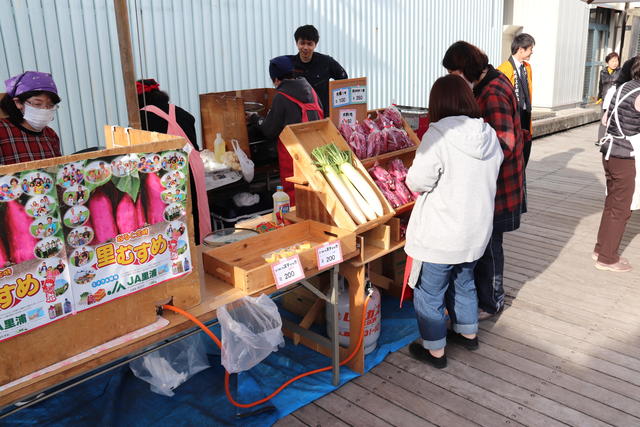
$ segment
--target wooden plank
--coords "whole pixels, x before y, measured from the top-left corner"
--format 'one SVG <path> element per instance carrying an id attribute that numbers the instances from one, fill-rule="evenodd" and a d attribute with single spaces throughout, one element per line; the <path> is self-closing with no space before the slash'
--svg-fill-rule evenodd
<path id="1" fill-rule="evenodd" d="M 403 408 L 385 400 L 364 388 L 352 382 L 344 385 L 335 392 L 339 395 L 343 397 L 359 407 L 363 408 L 389 423 L 395 426 L 405 426 L 409 427 L 424 426 L 433 426 L 435 425 Z"/>
<path id="2" fill-rule="evenodd" d="M 311 426 L 334 427 L 345 427 L 350 426 L 329 412 L 323 409 L 314 403 L 311 403 L 299 409 L 295 413 L 295 417 L 303 423 Z"/>
<path id="3" fill-rule="evenodd" d="M 436 425 L 472 426 L 477 425 L 453 412 L 443 408 L 418 395 L 416 390 L 408 390 L 397 385 L 389 382 L 375 374 L 369 374 L 358 378 L 353 382 L 391 403 L 404 408 L 413 413 L 417 416 Z"/>
<path id="4" fill-rule="evenodd" d="M 278 427 L 305 427 L 311 425 L 305 423 L 292 414 L 290 414 L 285 417 L 278 420 L 273 426 Z M 314 424 L 312 425 L 316 425 L 318 424 Z"/>
<path id="5" fill-rule="evenodd" d="M 449 368 L 442 370 L 429 369 L 426 365 L 417 361 L 403 352 L 397 352 L 387 356 L 387 362 L 412 374 L 427 381 L 433 382 L 446 389 L 468 400 L 516 421 L 522 424 L 527 425 L 564 426 L 567 425 L 540 412 L 534 410 L 525 405 L 520 404 L 496 392 L 492 384 L 489 388 L 483 388 L 470 381 L 465 375 L 461 375 Z"/>
<path id="6" fill-rule="evenodd" d="M 507 341 L 489 333 L 480 335 L 481 346 L 476 353 L 499 363 L 527 373 L 545 381 L 558 385 L 570 393 L 575 393 L 587 397 L 595 402 L 595 407 L 606 405 L 603 409 L 603 414 L 607 413 L 612 407 L 635 417 L 640 417 L 640 408 L 639 400 L 631 399 L 602 387 L 595 382 L 589 382 L 565 372 L 555 366 L 544 363 L 548 356 L 544 355 L 535 359 L 503 350 L 505 346 L 518 350 L 517 343 L 511 344 Z M 640 422 L 640 418 L 626 422 Z M 619 415 L 614 413 L 610 416 L 615 417 Z M 498 342 L 497 346 L 492 343 Z M 562 364 L 563 360 L 558 362 Z"/>
<path id="7" fill-rule="evenodd" d="M 517 384 L 520 388 L 548 399 L 561 406 L 576 411 L 563 414 L 565 418 L 556 417 L 562 421 L 576 425 L 585 425 L 592 420 L 598 420 L 603 423 L 621 426 L 631 425 L 640 422 L 640 419 L 602 403 L 597 399 L 616 399 L 612 394 L 583 382 L 573 381 L 568 376 L 560 374 L 552 369 L 541 366 L 534 362 L 528 361 L 513 355 L 498 352 L 489 345 L 483 345 L 476 351 L 470 352 L 458 346 L 447 347 L 447 352 L 450 357 L 491 376 L 495 379 L 501 379 L 511 384 Z M 527 396 L 526 391 L 522 396 Z M 514 393 L 509 396 L 514 397 Z"/>
<path id="8" fill-rule="evenodd" d="M 482 425 L 491 426 L 503 424 L 507 424 L 516 426 L 521 424 L 513 418 L 505 416 L 461 396 L 441 386 L 439 382 L 428 379 L 424 379 L 389 363 L 385 361 L 374 368 L 371 372 L 387 381 L 387 382 L 403 388 L 443 408 L 448 409 L 450 413 L 454 413 L 458 416 L 466 420 Z M 419 361 L 414 363 L 418 365 Z"/>
<path id="9" fill-rule="evenodd" d="M 350 425 L 365 425 L 368 427 L 384 427 L 389 425 L 387 422 L 370 412 L 352 403 L 348 400 L 340 396 L 336 393 L 331 393 L 315 401 L 317 405 L 339 418 Z"/>
<path id="10" fill-rule="evenodd" d="M 141 125 L 135 80 L 135 74 L 130 30 L 129 25 L 129 14 L 127 8 L 127 0 L 114 0 L 114 5 L 117 31 L 122 72 L 125 89 L 125 95 L 127 107 L 129 126 L 135 128 L 139 129 Z"/>

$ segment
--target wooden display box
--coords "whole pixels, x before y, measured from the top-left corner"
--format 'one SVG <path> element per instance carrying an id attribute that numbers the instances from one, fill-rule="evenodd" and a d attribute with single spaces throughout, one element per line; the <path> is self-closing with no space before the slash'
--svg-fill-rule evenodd
<path id="1" fill-rule="evenodd" d="M 311 248 L 298 254 L 305 271 L 317 270 L 316 248 L 325 243 L 340 240 L 343 254 L 347 254 L 356 251 L 356 235 L 352 232 L 314 221 L 308 220 L 241 241 L 205 251 L 203 255 L 204 268 L 206 272 L 219 278 L 248 294 L 254 293 L 273 286 L 275 282 L 270 264 L 262 257 L 268 253 L 300 243 L 307 242 L 311 243 Z"/>
<path id="2" fill-rule="evenodd" d="M 269 110 L 276 90 L 272 88 L 258 88 L 245 90 L 200 94 L 200 109 L 204 148 L 213 151 L 216 133 L 220 133 L 225 141 L 227 150 L 232 151 L 231 139 L 237 139 L 241 149 L 250 157 L 249 139 L 246 122 L 244 104 L 246 102 L 257 102 L 264 105 L 265 109 L 259 113 L 263 117 Z"/>
<path id="3" fill-rule="evenodd" d="M 198 254 L 191 230 L 194 226 L 191 211 L 191 202 L 189 198 L 186 214 L 193 271 L 188 275 L 163 282 L 143 290 L 89 309 L 0 342 L 0 386 L 48 366 L 153 323 L 157 319 L 156 305 L 171 300 L 175 306 L 186 309 L 199 304 L 201 299 Z M 186 144 L 183 138 L 162 136 L 165 141 L 135 146 L 126 146 L 125 142 L 119 140 L 126 133 L 119 127 L 116 131 L 116 140 L 110 143 L 122 147 L 109 150 L 96 151 L 0 167 L 0 175 L 15 174 L 25 171 L 39 169 L 71 162 L 77 162 L 97 158 L 143 152 L 161 151 L 182 148 Z M 155 137 L 151 132 L 137 131 L 140 137 L 146 137 L 150 141 Z M 11 393 L 13 388 L 0 392 L 0 402 L 5 394 Z M 30 380 L 27 385 L 37 380 Z M 15 386 L 19 389 L 25 385 Z"/>
<path id="4" fill-rule="evenodd" d="M 333 143 L 341 150 L 349 150 L 350 148 L 337 129 L 329 119 L 297 124 L 287 126 L 281 134 L 280 138 L 294 160 L 295 175 L 293 181 L 297 182 L 297 187 L 307 185 L 314 194 L 307 194 L 303 196 L 305 203 L 311 204 L 308 198 L 313 197 L 318 199 L 326 212 L 299 210 L 296 215 L 301 218 L 309 218 L 321 221 L 326 219 L 328 213 L 332 220 L 338 227 L 353 231 L 358 234 L 373 228 L 379 224 L 386 222 L 395 215 L 395 211 L 372 180 L 362 163 L 354 155 L 353 160 L 354 167 L 359 170 L 375 192 L 383 207 L 383 216 L 360 225 L 355 223 L 322 173 L 317 168 L 311 153 L 314 148 Z M 297 199 L 297 204 L 301 206 L 301 200 Z"/>

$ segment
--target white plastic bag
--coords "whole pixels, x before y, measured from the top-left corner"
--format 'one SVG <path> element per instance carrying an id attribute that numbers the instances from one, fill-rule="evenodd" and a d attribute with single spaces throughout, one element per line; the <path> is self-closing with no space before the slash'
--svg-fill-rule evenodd
<path id="1" fill-rule="evenodd" d="M 238 158 L 241 168 L 241 170 L 246 181 L 250 183 L 253 179 L 254 175 L 254 163 L 240 147 L 238 141 L 232 138 L 232 145 L 235 152 Z"/>
<path id="2" fill-rule="evenodd" d="M 129 365 L 135 376 L 148 383 L 152 392 L 170 397 L 174 395 L 173 390 L 197 373 L 209 367 L 206 350 L 200 334 L 195 334 L 133 361 Z"/>
<path id="3" fill-rule="evenodd" d="M 228 372 L 235 373 L 248 370 L 259 363 L 280 346 L 284 346 L 284 338 L 282 332 L 282 321 L 276 305 L 267 295 L 263 294 L 257 298 L 246 296 L 241 299 L 218 308 L 218 318 L 221 326 L 222 344 L 222 363 Z"/>

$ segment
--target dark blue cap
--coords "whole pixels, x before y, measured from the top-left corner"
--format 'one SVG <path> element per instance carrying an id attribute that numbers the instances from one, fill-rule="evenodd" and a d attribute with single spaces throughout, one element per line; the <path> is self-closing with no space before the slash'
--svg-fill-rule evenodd
<path id="1" fill-rule="evenodd" d="M 269 67 L 269 73 L 272 80 L 278 79 L 281 80 L 285 76 L 292 74 L 293 70 L 293 64 L 289 56 L 279 56 L 270 60 Z"/>

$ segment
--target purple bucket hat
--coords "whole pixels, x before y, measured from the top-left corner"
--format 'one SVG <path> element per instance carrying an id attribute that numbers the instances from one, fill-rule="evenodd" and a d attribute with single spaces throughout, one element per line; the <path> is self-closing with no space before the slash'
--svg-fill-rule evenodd
<path id="1" fill-rule="evenodd" d="M 6 93 L 12 97 L 19 96 L 20 94 L 32 91 L 46 91 L 58 94 L 57 88 L 50 73 L 31 71 L 27 71 L 5 81 Z"/>

